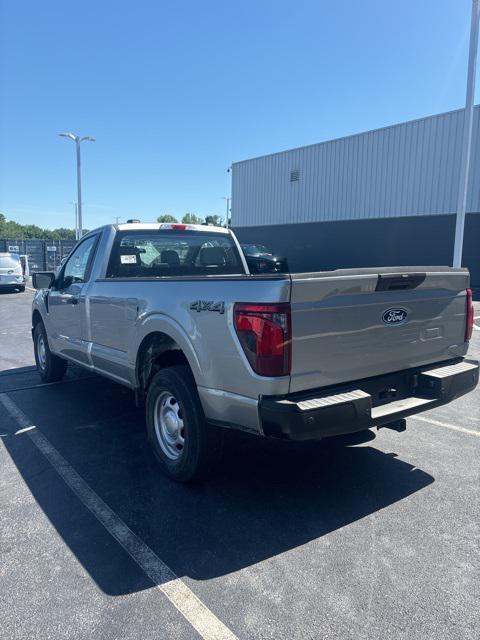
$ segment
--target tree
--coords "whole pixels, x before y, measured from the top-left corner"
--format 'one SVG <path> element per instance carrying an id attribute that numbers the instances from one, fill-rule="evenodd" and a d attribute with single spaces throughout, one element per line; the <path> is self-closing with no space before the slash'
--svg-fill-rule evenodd
<path id="1" fill-rule="evenodd" d="M 44 230 L 36 225 L 30 224 L 28 225 L 20 225 L 23 227 L 22 236 L 26 239 L 43 238 Z"/>
<path id="2" fill-rule="evenodd" d="M 158 217 L 157 220 L 160 223 L 177 223 L 178 221 L 175 217 L 169 214 L 163 214 Z"/>
<path id="3" fill-rule="evenodd" d="M 44 229 L 42 237 L 46 239 L 59 240 L 75 240 L 75 234 L 74 230 L 65 228 L 58 228 L 51 230 Z M 84 234 L 88 232 L 85 228 L 83 231 Z"/>
<path id="4" fill-rule="evenodd" d="M 183 216 L 182 221 L 182 223 L 187 224 L 203 224 L 203 219 L 199 217 L 192 213 L 187 213 Z"/>
<path id="5" fill-rule="evenodd" d="M 5 238 L 18 239 L 23 238 L 24 229 L 23 225 L 18 224 L 14 221 L 8 220 L 2 226 L 2 234 Z"/>
<path id="6" fill-rule="evenodd" d="M 17 239 L 23 239 L 66 240 L 75 240 L 75 230 L 65 228 L 49 229 L 45 229 L 33 224 L 23 225 L 11 220 L 6 220 L 5 214 L 0 214 L 0 238 Z"/>
<path id="7" fill-rule="evenodd" d="M 210 215 L 205 218 L 205 220 L 206 224 L 218 226 L 224 226 L 223 222 L 223 218 L 219 215 L 217 214 L 213 214 L 215 215 Z"/>

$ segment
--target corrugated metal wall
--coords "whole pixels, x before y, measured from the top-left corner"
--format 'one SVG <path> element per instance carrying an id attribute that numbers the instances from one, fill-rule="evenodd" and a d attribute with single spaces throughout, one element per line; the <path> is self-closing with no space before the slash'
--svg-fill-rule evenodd
<path id="1" fill-rule="evenodd" d="M 235 163 L 232 168 L 232 227 L 238 227 L 305 222 L 455 213 L 457 200 L 464 111 L 459 110 L 348 137 Z M 480 158 L 479 131 L 480 107 L 476 106 L 474 115 L 471 177 L 467 211 L 480 212 Z M 298 181 L 291 181 L 291 172 L 296 170 L 300 172 Z"/>

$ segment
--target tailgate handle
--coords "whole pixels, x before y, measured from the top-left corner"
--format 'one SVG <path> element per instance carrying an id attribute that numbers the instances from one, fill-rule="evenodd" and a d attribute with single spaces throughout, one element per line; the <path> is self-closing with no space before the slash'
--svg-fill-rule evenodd
<path id="1" fill-rule="evenodd" d="M 409 273 L 405 274 L 379 274 L 375 291 L 407 290 L 416 288 L 426 279 L 426 273 Z"/>

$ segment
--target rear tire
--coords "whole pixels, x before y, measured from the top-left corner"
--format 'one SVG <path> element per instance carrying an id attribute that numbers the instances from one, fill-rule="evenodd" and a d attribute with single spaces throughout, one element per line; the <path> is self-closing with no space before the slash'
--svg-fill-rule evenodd
<path id="1" fill-rule="evenodd" d="M 222 434 L 221 429 L 208 424 L 205 419 L 193 376 L 188 366 L 173 366 L 162 370 L 153 377 L 148 390 L 146 402 L 146 420 L 148 436 L 161 470 L 169 477 L 179 482 L 191 482 L 206 477 L 221 457 Z"/>
<path id="2" fill-rule="evenodd" d="M 45 328 L 42 322 L 38 322 L 35 327 L 33 336 L 34 342 L 34 352 L 37 370 L 42 381 L 46 383 L 55 382 L 61 380 L 64 376 L 68 365 L 67 361 L 55 355 L 50 351 Z"/>

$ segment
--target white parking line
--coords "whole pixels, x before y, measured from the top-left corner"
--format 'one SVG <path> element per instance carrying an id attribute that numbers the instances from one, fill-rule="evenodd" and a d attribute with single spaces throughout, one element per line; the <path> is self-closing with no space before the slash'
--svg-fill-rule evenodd
<path id="1" fill-rule="evenodd" d="M 476 431 L 455 425 L 450 424 L 439 421 L 431 418 L 427 418 L 423 416 L 416 415 L 411 417 L 412 418 L 438 426 L 446 428 L 471 435 L 476 437 L 480 437 L 480 431 Z"/>
<path id="2" fill-rule="evenodd" d="M 169 600 L 199 634 L 204 640 L 239 640 L 201 601 L 190 589 L 121 519 L 95 492 L 52 445 L 39 429 L 34 427 L 29 419 L 6 394 L 0 394 L 0 402 L 15 420 L 21 429 L 25 429 L 25 435 L 33 442 L 64 481 L 96 518 L 133 559 L 154 584 Z"/>
<path id="3" fill-rule="evenodd" d="M 26 290 L 27 289 L 34 292 L 37 290 L 28 286 L 26 286 Z"/>

